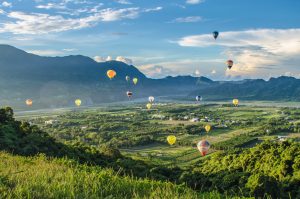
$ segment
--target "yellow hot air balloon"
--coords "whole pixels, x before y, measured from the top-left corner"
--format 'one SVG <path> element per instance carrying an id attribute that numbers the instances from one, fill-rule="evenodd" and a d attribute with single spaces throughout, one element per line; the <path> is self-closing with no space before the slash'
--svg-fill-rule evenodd
<path id="1" fill-rule="evenodd" d="M 207 124 L 205 127 L 206 132 L 208 133 L 211 129 L 211 125 Z"/>
<path id="2" fill-rule="evenodd" d="M 176 141 L 176 137 L 173 135 L 171 135 L 167 137 L 167 140 L 170 145 L 176 144 L 175 143 Z"/>
<path id="3" fill-rule="evenodd" d="M 233 102 L 234 106 L 238 106 L 239 104 L 239 100 L 237 99 L 233 99 L 232 104 Z"/>
<path id="4" fill-rule="evenodd" d="M 148 110 L 151 109 L 152 105 L 153 104 L 149 103 L 146 105 L 146 107 Z"/>
<path id="5" fill-rule="evenodd" d="M 136 85 L 138 82 L 138 78 L 133 78 L 133 83 Z"/>
<path id="6" fill-rule="evenodd" d="M 81 104 L 82 103 L 80 99 L 76 99 L 75 102 L 76 106 L 78 106 L 78 108 Z"/>
<path id="7" fill-rule="evenodd" d="M 107 76 L 111 79 L 115 77 L 116 76 L 116 72 L 113 70 L 108 70 L 107 72 Z"/>
<path id="8" fill-rule="evenodd" d="M 32 106 L 33 102 L 32 99 L 27 99 L 26 102 L 27 107 L 28 106 Z"/>

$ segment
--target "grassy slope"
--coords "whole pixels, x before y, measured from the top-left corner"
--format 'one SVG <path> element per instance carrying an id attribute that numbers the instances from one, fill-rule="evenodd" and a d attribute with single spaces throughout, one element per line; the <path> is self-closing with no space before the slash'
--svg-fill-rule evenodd
<path id="1" fill-rule="evenodd" d="M 115 173 L 109 169 L 102 169 L 98 167 L 83 166 L 66 159 L 55 159 L 47 160 L 45 156 L 41 155 L 34 157 L 28 157 L 14 156 L 4 152 L 0 152 L 0 198 L 173 198 L 183 198 L 187 199 L 192 198 L 222 198 L 218 193 L 199 194 L 184 186 L 180 186 L 165 182 L 154 181 L 146 179 L 135 179 L 131 177 L 122 177 Z"/>

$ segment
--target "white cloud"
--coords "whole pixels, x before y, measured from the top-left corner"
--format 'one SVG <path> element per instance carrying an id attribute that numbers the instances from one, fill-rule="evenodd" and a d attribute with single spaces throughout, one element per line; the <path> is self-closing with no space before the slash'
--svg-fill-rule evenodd
<path id="1" fill-rule="evenodd" d="M 110 56 L 106 56 L 108 57 L 106 58 L 99 56 L 95 56 L 94 59 L 96 62 L 102 62 L 111 61 L 114 59 Z"/>
<path id="2" fill-rule="evenodd" d="M 201 74 L 199 70 L 198 69 L 196 70 L 195 71 L 194 75 L 196 76 L 200 76 L 200 74 Z"/>
<path id="3" fill-rule="evenodd" d="M 167 76 L 182 75 L 195 75 L 195 74 L 198 69 L 199 75 L 201 71 L 201 75 L 205 76 L 209 76 L 211 72 L 211 68 L 213 67 L 214 68 L 221 65 L 223 60 L 215 59 L 209 59 L 207 60 L 199 58 L 193 58 L 191 59 L 172 59 L 169 61 L 151 61 L 152 63 L 147 64 L 138 63 L 138 60 L 135 59 L 135 63 L 137 62 L 139 66 L 138 68 L 149 77 L 159 78 Z M 206 66 L 211 66 L 209 67 Z M 224 74 L 219 74 L 222 75 Z"/>
<path id="4" fill-rule="evenodd" d="M 26 52 L 31 53 L 36 55 L 45 56 L 52 56 L 63 55 L 64 53 L 65 52 L 54 50 L 30 50 Z"/>
<path id="5" fill-rule="evenodd" d="M 186 3 L 189 4 L 197 4 L 202 3 L 205 1 L 203 0 L 186 0 Z"/>
<path id="6" fill-rule="evenodd" d="M 150 12 L 159 11 L 163 9 L 163 7 L 157 7 L 153 8 L 145 9 L 144 12 Z"/>
<path id="7" fill-rule="evenodd" d="M 183 17 L 177 18 L 171 22 L 184 23 L 198 22 L 202 20 L 202 17 L 198 16 L 191 16 L 187 17 Z"/>
<path id="8" fill-rule="evenodd" d="M 132 4 L 130 1 L 126 0 L 116 0 L 116 2 L 120 4 L 124 4 L 127 5 Z"/>
<path id="9" fill-rule="evenodd" d="M 4 14 L 5 13 L 4 10 L 0 9 L 0 14 Z"/>
<path id="10" fill-rule="evenodd" d="M 12 7 L 12 3 L 5 1 L 2 3 L 3 8 L 4 7 Z"/>
<path id="11" fill-rule="evenodd" d="M 116 61 L 124 62 L 125 63 L 129 65 L 132 65 L 133 63 L 133 61 L 131 59 L 120 56 L 119 55 L 116 59 Z"/>
<path id="12" fill-rule="evenodd" d="M 47 14 L 33 13 L 29 14 L 21 12 L 10 12 L 7 16 L 10 18 L 16 20 L 13 22 L 5 22 L 0 25 L 0 33 L 6 32 L 10 32 L 14 34 L 44 34 L 52 32 L 60 32 L 70 30 L 82 29 L 83 28 L 90 27 L 100 22 L 107 22 L 116 21 L 124 19 L 133 19 L 138 17 L 140 11 L 139 8 L 134 8 L 118 9 L 116 10 L 108 8 L 109 9 L 104 9 L 92 15 L 82 18 L 65 18 L 60 15 L 54 15 L 54 16 Z"/>
<path id="13" fill-rule="evenodd" d="M 139 69 L 149 77 L 152 78 L 161 78 L 165 77 L 169 75 L 173 75 L 177 74 L 173 71 L 163 66 L 159 65 L 144 65 L 139 68 Z"/>
<path id="14" fill-rule="evenodd" d="M 115 60 L 118 61 L 125 63 L 129 65 L 132 65 L 133 63 L 133 61 L 131 59 L 123 57 L 124 56 L 117 56 L 116 59 L 114 59 L 110 56 L 109 56 L 106 58 L 99 56 L 95 56 L 94 59 L 96 62 L 102 62 Z"/>
<path id="15" fill-rule="evenodd" d="M 114 59 L 110 56 L 108 56 L 105 61 L 112 61 Z"/>
<path id="16" fill-rule="evenodd" d="M 179 46 L 198 47 L 220 46 L 224 48 L 223 55 L 228 59 L 232 59 L 234 62 L 233 69 L 225 71 L 228 76 L 240 76 L 255 77 L 265 75 L 266 78 L 271 69 L 274 74 L 283 74 L 287 71 L 283 71 L 283 65 L 293 71 L 299 70 L 300 56 L 299 58 L 300 50 L 300 29 L 258 29 L 256 30 L 235 31 L 221 32 L 217 40 L 213 39 L 212 34 L 208 34 L 188 36 L 181 38 L 178 42 Z"/>
<path id="17" fill-rule="evenodd" d="M 94 16 L 97 18 L 100 18 L 102 22 L 103 21 L 115 21 L 125 19 L 133 19 L 138 17 L 139 13 L 139 8 L 127 8 L 123 9 L 115 10 L 108 8 L 110 9 L 105 9 L 101 11 L 98 15 Z"/>
<path id="18" fill-rule="evenodd" d="M 95 56 L 94 59 L 96 62 L 105 62 L 106 60 L 106 59 L 100 56 Z"/>
<path id="19" fill-rule="evenodd" d="M 48 9 L 46 10 L 51 9 L 66 9 L 66 8 L 65 4 L 57 4 L 53 3 L 49 3 L 45 5 L 40 5 L 36 6 L 36 8 L 43 9 Z"/>
<path id="20" fill-rule="evenodd" d="M 73 52 L 78 50 L 79 49 L 71 48 L 67 48 L 65 49 L 62 50 L 68 52 Z"/>

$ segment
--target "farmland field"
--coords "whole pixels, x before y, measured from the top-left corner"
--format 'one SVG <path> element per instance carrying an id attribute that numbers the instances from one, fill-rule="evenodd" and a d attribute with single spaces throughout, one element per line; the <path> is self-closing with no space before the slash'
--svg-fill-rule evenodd
<path id="1" fill-rule="evenodd" d="M 203 158 L 199 153 L 196 147 L 197 142 L 203 139 L 208 140 L 212 145 L 211 154 L 220 149 L 219 145 L 223 143 L 230 146 L 221 147 L 223 151 L 226 147 L 235 148 L 236 146 L 230 141 L 241 136 L 245 136 L 235 144 L 239 146 L 254 146 L 262 140 L 277 140 L 277 135 L 286 135 L 288 139 L 299 140 L 299 129 L 297 133 L 292 127 L 296 125 L 299 127 L 299 109 L 279 107 L 262 106 L 260 103 L 253 102 L 252 105 L 242 105 L 238 107 L 233 107 L 225 103 L 221 104 L 177 104 L 173 103 L 159 104 L 154 104 L 152 110 L 146 110 L 144 104 L 130 104 L 125 106 L 99 107 L 64 109 L 48 112 L 47 110 L 40 112 L 24 112 L 16 113 L 16 118 L 28 121 L 44 130 L 61 142 L 80 142 L 84 144 L 98 148 L 107 144 L 115 146 L 120 150 L 123 155 L 147 162 L 158 164 L 182 166 L 189 166 Z M 283 129 L 265 129 L 272 120 L 278 121 L 285 125 Z M 177 138 L 177 143 L 171 147 L 166 141 L 167 135 L 175 135 Z M 209 123 L 213 128 L 209 133 L 205 133 L 204 126 Z M 52 121 L 52 124 L 45 124 L 46 121 Z M 198 121 L 191 121 L 194 117 Z M 252 140 L 251 145 L 246 144 Z M 213 147 L 218 145 L 218 149 Z"/>

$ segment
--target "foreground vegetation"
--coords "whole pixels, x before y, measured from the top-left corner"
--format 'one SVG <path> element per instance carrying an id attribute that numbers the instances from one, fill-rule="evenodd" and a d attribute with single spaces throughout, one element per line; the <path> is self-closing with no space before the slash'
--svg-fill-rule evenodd
<path id="1" fill-rule="evenodd" d="M 241 107 L 235 108 L 225 105 L 209 105 L 205 106 L 191 105 L 158 105 L 156 110 L 146 111 L 138 107 L 99 109 L 67 112 L 56 116 L 52 113 L 35 118 L 31 115 L 22 118 L 23 122 L 16 121 L 13 117 L 13 112 L 11 108 L 0 109 L 0 150 L 7 151 L 0 155 L 7 161 L 2 162 L 0 169 L 2 191 L 3 196 L 15 198 L 27 193 L 28 197 L 39 197 L 28 193 L 39 194 L 44 194 L 50 197 L 91 198 L 103 197 L 116 198 L 183 198 L 253 197 L 288 198 L 300 198 L 300 193 L 298 189 L 300 182 L 300 162 L 299 129 L 300 109 L 261 107 Z M 211 154 L 202 158 L 194 147 L 199 139 L 208 139 L 212 144 Z M 168 134 L 175 134 L 178 140 L 175 146 L 169 147 L 164 140 Z M 203 126 L 208 123 L 213 126 L 213 130 L 207 135 L 204 131 Z M 200 122 L 190 122 L 190 118 L 201 118 Z M 53 188 L 60 190 L 54 195 L 49 194 Z M 283 141 L 276 137 L 286 135 Z M 112 182 L 107 187 L 103 186 L 106 182 Z M 66 192 L 68 186 L 75 188 Z M 166 192 L 160 191 L 161 186 L 165 188 Z M 11 153 L 18 156 L 13 156 L 7 153 Z M 116 192 L 111 191 L 116 187 Z"/>
<path id="2" fill-rule="evenodd" d="M 0 198 L 87 198 L 168 198 L 172 199 L 177 198 L 222 198 L 218 193 L 200 194 L 184 186 L 175 185 L 169 182 L 162 182 L 145 179 L 137 179 L 133 177 L 122 177 L 112 170 L 93 166 L 81 165 L 69 159 L 52 159 L 48 160 L 44 155 L 40 155 L 33 157 L 27 157 L 13 156 L 2 152 L 0 155 Z"/>

